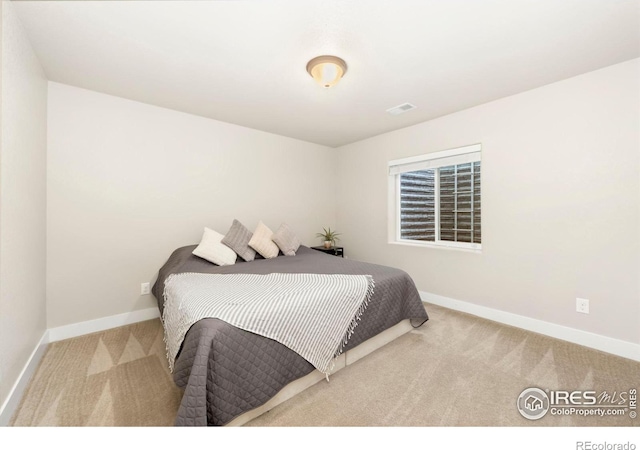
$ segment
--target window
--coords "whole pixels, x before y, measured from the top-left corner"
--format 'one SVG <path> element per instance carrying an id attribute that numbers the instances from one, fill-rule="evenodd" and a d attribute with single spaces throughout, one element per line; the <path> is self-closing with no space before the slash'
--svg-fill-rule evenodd
<path id="1" fill-rule="evenodd" d="M 389 242 L 431 246 L 435 245 L 480 250 L 481 246 L 481 145 L 477 144 L 471 146 L 413 157 L 389 162 L 389 197 L 390 201 Z"/>

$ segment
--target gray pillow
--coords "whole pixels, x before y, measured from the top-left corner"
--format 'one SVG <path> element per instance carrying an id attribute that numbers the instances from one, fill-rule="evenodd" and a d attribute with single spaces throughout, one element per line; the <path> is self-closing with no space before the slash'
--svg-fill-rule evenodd
<path id="1" fill-rule="evenodd" d="M 255 250 L 248 245 L 252 237 L 253 233 L 237 220 L 234 220 L 229 230 L 221 242 L 233 250 L 245 261 L 254 261 L 256 253 Z"/>
<path id="2" fill-rule="evenodd" d="M 283 223 L 276 232 L 272 235 L 272 241 L 277 245 L 284 255 L 289 256 L 295 256 L 296 252 L 300 246 L 301 242 L 293 231 L 289 227 L 286 223 Z"/>

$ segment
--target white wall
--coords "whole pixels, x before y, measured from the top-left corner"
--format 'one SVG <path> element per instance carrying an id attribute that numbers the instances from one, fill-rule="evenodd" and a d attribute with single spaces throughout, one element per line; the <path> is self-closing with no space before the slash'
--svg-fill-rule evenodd
<path id="1" fill-rule="evenodd" d="M 335 226 L 335 190 L 334 149 L 55 83 L 49 83 L 48 175 L 47 292 L 48 324 L 50 328 L 156 306 L 153 296 L 140 296 L 140 283 L 155 280 L 158 270 L 175 248 L 199 243 L 204 225 L 225 234 L 235 217 L 252 230 L 261 219 L 275 231 L 282 221 L 289 223 L 306 245 L 320 245 L 314 234 L 324 226 Z"/>
<path id="2" fill-rule="evenodd" d="M 337 226 L 349 257 L 403 268 L 414 278 L 419 290 L 639 344 L 640 340 L 640 136 L 640 60 L 636 59 L 397 131 L 338 148 L 339 172 Z M 407 247 L 387 243 L 387 161 L 477 143 L 482 143 L 482 254 L 442 249 Z M 576 296 L 591 300 L 590 315 L 575 313 Z"/>
<path id="3" fill-rule="evenodd" d="M 45 274 L 46 248 L 46 122 L 47 81 L 10 1 L 2 1 L 2 56 L 0 171 L 0 404 L 4 403 L 9 393 L 46 329 Z"/>

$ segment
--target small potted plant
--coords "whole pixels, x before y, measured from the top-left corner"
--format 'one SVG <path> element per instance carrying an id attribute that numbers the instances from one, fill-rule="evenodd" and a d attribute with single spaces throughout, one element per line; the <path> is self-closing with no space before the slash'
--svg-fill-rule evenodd
<path id="1" fill-rule="evenodd" d="M 341 234 L 331 230 L 329 226 L 327 229 L 323 228 L 323 233 L 317 233 L 317 237 L 323 238 L 324 242 L 324 247 L 328 249 L 335 246 L 335 242 L 339 240 L 337 236 Z"/>

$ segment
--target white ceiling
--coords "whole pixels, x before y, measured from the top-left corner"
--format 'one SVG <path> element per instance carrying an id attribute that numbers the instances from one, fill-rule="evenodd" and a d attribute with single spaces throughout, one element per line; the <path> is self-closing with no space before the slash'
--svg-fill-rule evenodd
<path id="1" fill-rule="evenodd" d="M 50 80 L 329 146 L 336 147 L 640 56 L 640 0 L 532 0 L 312 1 L 286 0 L 280 1 L 26 1 L 13 3 Z M 334 54 L 346 60 L 349 70 L 336 88 L 322 89 L 304 71 L 307 61 L 321 54 Z M 395 117 L 385 111 L 407 101 L 418 108 Z"/>

